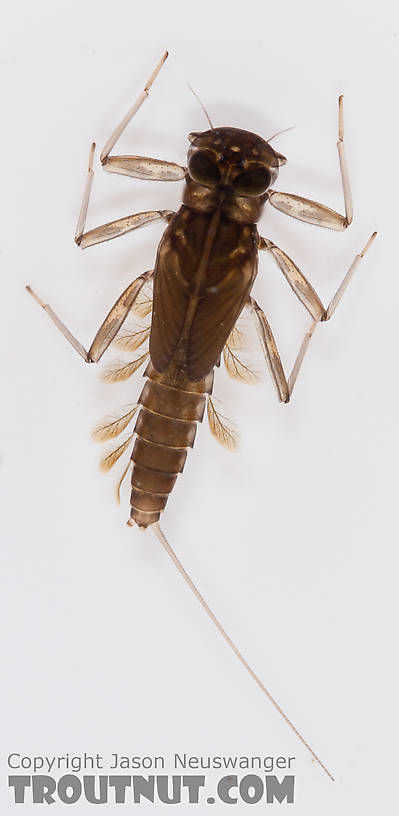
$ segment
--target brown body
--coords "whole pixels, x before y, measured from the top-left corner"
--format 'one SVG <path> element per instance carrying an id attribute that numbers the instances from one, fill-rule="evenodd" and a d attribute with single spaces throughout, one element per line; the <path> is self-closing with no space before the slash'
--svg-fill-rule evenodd
<path id="1" fill-rule="evenodd" d="M 216 413 L 211 398 L 214 365 L 218 365 L 222 351 L 226 369 L 234 378 L 253 382 L 251 372 L 231 351 L 238 335 L 230 335 L 244 306 L 248 305 L 255 320 L 264 354 L 280 402 L 288 402 L 315 327 L 332 316 L 355 270 L 375 238 L 375 231 L 355 258 L 326 309 L 307 278 L 285 252 L 267 238 L 259 238 L 256 226 L 266 199 L 274 208 L 299 220 L 322 227 L 342 231 L 349 226 L 354 215 L 344 147 L 343 97 L 338 100 L 338 151 L 345 208 L 344 215 L 310 199 L 271 189 L 285 158 L 271 148 L 269 143 L 255 134 L 233 128 L 213 128 L 207 131 L 189 134 L 188 167 L 150 157 L 130 155 L 109 155 L 124 129 L 147 98 L 152 85 L 168 55 L 167 51 L 148 79 L 144 89 L 104 146 L 99 159 L 106 170 L 135 178 L 164 181 L 186 181 L 183 204 L 178 213 L 162 210 L 138 212 L 85 231 L 85 225 L 93 174 L 94 142 L 90 148 L 87 178 L 74 241 L 82 248 L 118 237 L 159 218 L 170 222 L 159 246 L 155 269 L 141 274 L 121 294 L 104 319 L 87 351 L 49 306 L 28 286 L 28 290 L 87 364 L 98 362 L 114 340 L 123 349 L 133 352 L 147 340 L 149 329 L 117 336 L 132 309 L 142 316 L 148 314 L 148 299 L 137 301 L 144 287 L 153 277 L 154 291 L 147 380 L 139 398 L 140 409 L 135 428 L 136 439 L 131 458 L 133 464 L 130 523 L 145 528 L 150 526 L 195 596 L 238 659 L 317 762 L 333 780 L 330 773 L 281 708 L 223 628 L 173 551 L 157 522 L 195 439 L 197 422 L 202 421 L 206 403 L 211 432 L 227 447 L 233 448 L 234 436 Z M 305 335 L 287 379 L 267 316 L 250 294 L 257 271 L 257 249 L 269 251 L 299 300 L 312 316 L 312 323 Z M 128 426 L 139 408 L 136 404 L 120 417 L 105 420 L 92 434 L 98 442 L 118 437 Z M 147 352 L 134 361 L 111 368 L 104 376 L 106 382 L 119 382 L 131 376 L 148 356 Z M 133 434 L 102 458 L 100 467 L 107 472 L 130 446 Z M 119 480 L 118 490 L 128 470 L 130 462 Z"/>
<path id="2" fill-rule="evenodd" d="M 344 145 L 343 96 L 338 97 L 338 151 L 345 208 L 344 215 L 310 199 L 272 189 L 285 158 L 261 137 L 248 131 L 228 127 L 214 128 L 207 114 L 211 128 L 203 133 L 190 133 L 187 167 L 146 156 L 109 155 L 124 129 L 149 95 L 149 91 L 168 55 L 166 51 L 147 81 L 143 91 L 107 141 L 100 155 L 102 166 L 110 172 L 142 179 L 187 182 L 180 211 L 156 210 L 135 213 L 86 231 L 85 227 L 93 175 L 94 142 L 90 148 L 87 178 L 74 241 L 83 248 L 117 237 L 160 218 L 169 222 L 159 247 L 154 271 L 147 271 L 134 280 L 118 298 L 101 325 L 87 351 L 51 308 L 28 286 L 31 293 L 82 358 L 89 363 L 98 362 L 114 340 L 129 352 L 138 348 L 150 336 L 150 363 L 145 373 L 148 380 L 139 398 L 140 409 L 134 431 L 137 437 L 131 457 L 133 464 L 130 522 L 145 528 L 157 521 L 187 457 L 187 449 L 194 444 L 197 422 L 202 420 L 206 402 L 211 431 L 226 447 L 234 447 L 234 434 L 223 424 L 211 401 L 214 365 L 218 365 L 222 352 L 227 371 L 235 378 L 253 382 L 253 374 L 231 351 L 233 337 L 228 340 L 244 305 L 248 305 L 255 319 L 264 355 L 280 401 L 289 402 L 308 344 L 318 324 L 331 318 L 354 272 L 377 234 L 373 233 L 362 252 L 356 256 L 327 308 L 295 263 L 271 239 L 259 238 L 256 226 L 266 200 L 278 210 L 301 221 L 342 232 L 353 220 L 353 208 Z M 257 271 L 257 249 L 269 251 L 298 298 L 312 317 L 312 323 L 305 335 L 287 379 L 267 316 L 250 294 Z M 130 335 L 117 337 L 130 311 L 136 309 L 139 294 L 152 277 L 154 286 L 152 327 Z M 93 437 L 101 442 L 119 435 L 130 424 L 138 405 L 125 414 L 96 428 Z M 148 357 L 148 353 L 103 375 L 106 382 L 118 382 L 131 376 Z M 129 447 L 131 436 L 101 460 L 100 467 L 107 472 Z M 118 492 L 127 468 L 118 484 Z"/>
<path id="3" fill-rule="evenodd" d="M 205 166 L 194 168 L 196 176 L 205 170 L 212 171 L 206 164 L 209 155 L 219 175 L 215 183 L 200 183 L 187 174 L 183 206 L 172 218 L 159 246 L 154 275 L 154 296 L 150 343 L 150 364 L 145 373 L 148 379 L 138 400 L 141 406 L 135 429 L 137 437 L 131 457 L 134 464 L 132 476 L 131 519 L 143 528 L 158 520 L 178 475 L 184 468 L 188 447 L 193 447 L 196 431 L 196 422 L 202 421 L 207 395 L 212 393 L 214 367 L 218 362 L 224 346 L 247 300 L 257 273 L 257 253 L 259 238 L 256 224 L 261 212 L 265 196 L 239 196 L 234 189 L 234 178 L 240 175 L 249 158 L 258 165 L 259 152 L 266 143 L 253 134 L 231 128 L 223 128 L 193 137 L 194 145 L 213 144 L 213 150 L 199 151 L 205 158 Z M 268 158 L 278 155 L 267 145 Z M 191 153 L 195 158 L 198 154 L 194 146 Z"/>

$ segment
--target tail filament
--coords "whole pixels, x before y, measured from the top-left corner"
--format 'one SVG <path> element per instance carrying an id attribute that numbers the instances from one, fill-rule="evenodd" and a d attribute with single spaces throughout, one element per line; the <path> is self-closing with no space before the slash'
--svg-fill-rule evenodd
<path id="1" fill-rule="evenodd" d="M 226 632 L 191 579 L 164 535 L 158 521 L 150 526 L 154 533 L 197 599 L 224 639 L 231 649 L 261 690 L 269 700 L 311 755 L 332 781 L 335 781 L 332 775 L 295 726 L 247 662 L 235 644 Z"/>

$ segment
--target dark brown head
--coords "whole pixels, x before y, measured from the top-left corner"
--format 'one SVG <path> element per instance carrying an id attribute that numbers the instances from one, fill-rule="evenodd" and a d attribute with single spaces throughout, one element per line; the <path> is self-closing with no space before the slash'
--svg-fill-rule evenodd
<path id="1" fill-rule="evenodd" d="M 228 127 L 209 129 L 205 132 L 188 134 L 191 145 L 188 152 L 188 171 L 192 180 L 206 187 L 223 186 L 229 188 L 238 196 L 258 197 L 263 195 L 276 180 L 280 166 L 286 163 L 285 157 L 275 151 L 266 141 L 256 134 L 236 128 Z"/>

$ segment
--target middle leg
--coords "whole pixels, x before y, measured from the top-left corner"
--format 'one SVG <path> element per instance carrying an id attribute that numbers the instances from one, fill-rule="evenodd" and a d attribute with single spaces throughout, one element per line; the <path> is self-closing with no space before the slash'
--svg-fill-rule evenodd
<path id="1" fill-rule="evenodd" d="M 280 401 L 285 402 L 289 401 L 301 366 L 312 336 L 319 322 L 327 321 L 331 318 L 341 299 L 356 269 L 368 250 L 378 233 L 374 232 L 369 239 L 362 251 L 356 255 L 340 285 L 326 308 L 309 282 L 290 258 L 270 241 L 266 239 L 260 239 L 260 248 L 269 250 L 275 259 L 296 295 L 307 309 L 313 318 L 312 324 L 306 333 L 294 363 L 290 376 L 286 378 L 274 338 L 269 324 L 263 311 L 253 298 L 249 299 L 248 304 L 255 316 L 262 346 Z"/>
<path id="2" fill-rule="evenodd" d="M 269 239 L 259 238 L 258 248 L 269 252 L 277 263 L 295 294 L 311 315 L 316 322 L 328 320 L 332 315 L 343 295 L 357 267 L 378 234 L 374 232 L 369 239 L 362 251 L 356 255 L 349 269 L 326 309 L 313 287 L 289 256 Z"/>

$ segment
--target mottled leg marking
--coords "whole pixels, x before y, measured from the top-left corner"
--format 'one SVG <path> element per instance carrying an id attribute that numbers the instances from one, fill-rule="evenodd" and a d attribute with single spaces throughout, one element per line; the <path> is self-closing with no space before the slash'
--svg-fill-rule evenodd
<path id="1" fill-rule="evenodd" d="M 268 251 L 277 263 L 283 274 L 296 295 L 315 320 L 321 319 L 325 311 L 324 307 L 319 297 L 310 283 L 289 256 L 269 239 L 259 238 L 258 249 Z"/>

